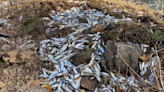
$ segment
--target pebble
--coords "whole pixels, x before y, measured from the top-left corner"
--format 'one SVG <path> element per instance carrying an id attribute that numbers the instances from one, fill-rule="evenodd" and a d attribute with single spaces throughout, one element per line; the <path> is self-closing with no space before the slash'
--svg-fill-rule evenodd
<path id="1" fill-rule="evenodd" d="M 35 87 L 40 86 L 40 80 L 35 80 L 37 81 L 32 80 L 28 82 L 28 87 L 32 86 Z"/>
<path id="2" fill-rule="evenodd" d="M 9 75 L 9 73 L 8 69 L 4 69 L 3 72 L 4 74 Z"/>
<path id="3" fill-rule="evenodd" d="M 21 82 L 17 82 L 17 85 L 20 86 L 21 86 Z"/>
<path id="4" fill-rule="evenodd" d="M 22 71 L 22 69 L 21 68 L 17 68 L 17 73 L 21 73 Z"/>
<path id="5" fill-rule="evenodd" d="M 9 85 L 13 84 L 12 83 L 12 81 L 10 81 L 6 84 Z"/>
<path id="6" fill-rule="evenodd" d="M 30 70 L 28 69 L 26 70 L 27 74 Z"/>
<path id="7" fill-rule="evenodd" d="M 6 85 L 4 82 L 0 81 L 0 88 L 4 88 Z"/>
<path id="8" fill-rule="evenodd" d="M 6 87 L 4 87 L 4 88 L 0 90 L 0 92 L 8 92 Z"/>
<path id="9" fill-rule="evenodd" d="M 41 81 L 39 82 L 42 82 L 46 79 L 43 78 L 38 79 Z"/>
<path id="10" fill-rule="evenodd" d="M 27 86 L 30 87 L 32 82 L 34 81 L 32 80 L 31 80 L 27 82 Z"/>
<path id="11" fill-rule="evenodd" d="M 37 80 L 33 82 L 32 81 L 31 86 L 35 87 L 40 86 L 40 80 Z"/>
<path id="12" fill-rule="evenodd" d="M 60 11 L 61 9 L 60 5 L 59 7 L 58 5 L 56 8 L 56 11 Z"/>
<path id="13" fill-rule="evenodd" d="M 80 92 L 87 92 L 83 89 L 81 89 Z"/>
<path id="14" fill-rule="evenodd" d="M 16 74 L 16 69 L 10 69 L 8 70 L 11 76 L 15 76 Z"/>
<path id="15" fill-rule="evenodd" d="M 29 75 L 28 74 L 25 78 L 25 80 L 28 80 L 29 79 Z"/>

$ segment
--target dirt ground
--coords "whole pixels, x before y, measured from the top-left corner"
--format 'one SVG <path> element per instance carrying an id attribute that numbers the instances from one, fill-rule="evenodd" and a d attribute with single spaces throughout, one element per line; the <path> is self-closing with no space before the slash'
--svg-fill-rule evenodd
<path id="1" fill-rule="evenodd" d="M 52 1 L 38 2 L 37 1 L 25 3 L 20 3 L 20 6 L 12 5 L 9 9 L 5 11 L 1 17 L 5 17 L 8 15 L 12 15 L 8 18 L 9 22 L 15 26 L 9 27 L 2 25 L 4 29 L 0 32 L 10 36 L 6 38 L 8 38 L 9 43 L 3 40 L 0 41 L 0 76 L 1 74 L 0 81 L 0 92 L 14 92 L 18 91 L 21 87 L 40 86 L 40 84 L 44 79 L 38 77 L 42 72 L 41 68 L 43 67 L 47 69 L 53 70 L 54 68 L 52 64 L 48 61 L 43 61 L 39 60 L 39 58 L 37 54 L 34 55 L 34 50 L 38 50 L 39 46 L 40 46 L 39 42 L 44 39 L 48 37 L 66 37 L 69 33 L 74 32 L 69 28 L 65 28 L 61 30 L 58 28 L 51 33 L 47 36 L 45 32 L 48 27 L 44 26 L 44 21 L 36 21 L 34 22 L 29 19 L 48 17 L 51 10 L 64 11 L 65 9 L 69 9 L 74 6 L 78 6 L 78 7 L 82 6 L 86 9 L 93 8 L 105 12 L 104 10 L 107 9 L 106 14 L 111 14 L 109 15 L 114 16 L 117 18 L 122 18 L 123 13 L 125 17 L 129 15 L 134 21 L 134 23 L 129 24 L 122 22 L 115 24 L 110 24 L 104 31 L 102 37 L 105 42 L 109 40 L 115 40 L 119 42 L 126 42 L 128 41 L 133 43 L 146 44 L 150 45 L 150 47 L 154 47 L 154 45 L 159 36 L 157 37 L 149 33 L 148 30 L 152 29 L 154 33 L 160 31 L 164 35 L 164 26 L 163 18 L 164 20 L 163 14 L 156 12 L 152 11 L 151 16 L 149 10 L 143 9 L 139 9 L 131 6 L 114 3 L 107 2 L 95 0 L 87 0 L 88 8 L 83 4 L 68 3 L 67 0 L 56 0 Z M 123 11 L 120 13 L 111 12 L 112 8 L 103 8 L 102 6 L 108 6 L 110 5 L 119 9 L 123 8 L 129 11 L 128 13 Z M 25 49 L 18 48 L 24 44 L 29 45 L 27 44 L 32 44 L 36 41 L 36 45 Z M 31 24 L 36 25 L 29 32 L 25 32 L 26 28 Z M 26 56 L 26 52 L 32 53 L 30 57 L 34 56 L 34 58 L 22 57 L 20 56 Z M 163 44 L 164 39 L 162 37 L 159 42 L 159 50 Z M 143 16 L 137 16 L 133 11 L 139 12 L 143 12 Z M 151 26 L 150 22 L 154 23 L 157 26 Z M 23 16 L 23 20 L 19 21 L 20 16 Z M 160 57 L 163 57 L 163 51 L 161 51 Z M 52 28 L 56 27 L 60 24 L 55 24 Z M 28 40 L 32 40 L 32 42 L 27 43 Z M 81 19 L 82 22 L 85 22 L 85 19 Z M 147 53 L 151 53 L 148 49 Z M 138 23 L 139 20 L 142 23 Z M 122 29 L 122 31 L 119 30 Z M 81 1 L 83 0 L 78 0 Z"/>

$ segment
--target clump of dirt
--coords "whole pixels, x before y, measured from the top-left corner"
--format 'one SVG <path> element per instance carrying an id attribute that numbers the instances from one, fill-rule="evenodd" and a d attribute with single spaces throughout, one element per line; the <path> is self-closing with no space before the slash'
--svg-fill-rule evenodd
<path id="1" fill-rule="evenodd" d="M 150 22 L 142 23 L 144 24 L 138 23 L 130 23 L 124 22 L 120 22 L 117 24 L 109 24 L 105 31 L 104 32 L 102 36 L 102 37 L 105 42 L 109 40 L 114 40 L 127 42 L 127 41 L 129 42 L 143 44 L 147 44 L 153 47 L 156 41 L 152 36 L 154 36 L 152 35 L 154 34 L 149 31 L 155 32 L 159 30 L 163 30 L 159 27 L 161 25 L 155 24 L 158 26 L 152 26 L 148 23 Z"/>
<path id="2" fill-rule="evenodd" d="M 37 54 L 33 51 L 30 50 L 26 51 L 11 51 L 9 52 L 5 55 L 3 55 L 3 59 L 2 59 L 4 63 L 3 63 L 4 65 L 7 61 L 8 63 L 7 67 L 0 67 L 0 75 L 1 73 L 0 82 L 0 90 L 4 92 L 15 92 L 21 88 L 22 87 L 33 87 L 40 86 L 40 82 L 44 80 L 39 78 L 39 74 L 41 74 L 42 73 L 41 68 L 44 67 L 51 70 L 52 68 L 53 67 L 49 66 L 49 62 L 40 61 L 39 58 L 39 57 L 32 58 L 32 57 Z M 18 61 L 16 62 L 14 62 L 13 59 L 16 60 Z M 6 56 L 8 55 L 9 57 Z M 31 57 L 28 56 L 30 55 Z M 6 66 L 5 64 L 4 66 Z M 5 85 L 2 85 L 3 84 Z"/>
<path id="3" fill-rule="evenodd" d="M 70 27 L 59 29 L 59 25 L 62 23 L 58 23 L 54 24 L 51 28 L 52 29 L 54 29 L 48 33 L 47 37 L 49 38 L 54 37 L 58 38 L 63 37 L 65 37 L 69 34 L 75 31 L 70 28 Z M 63 26 L 64 26 L 64 25 L 63 24 Z"/>

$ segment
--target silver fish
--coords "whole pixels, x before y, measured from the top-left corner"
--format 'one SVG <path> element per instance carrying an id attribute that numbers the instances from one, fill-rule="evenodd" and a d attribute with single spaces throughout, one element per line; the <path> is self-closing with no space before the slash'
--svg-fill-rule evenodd
<path id="1" fill-rule="evenodd" d="M 46 20 L 46 21 L 51 19 L 48 17 L 43 17 L 42 20 Z"/>
<path id="2" fill-rule="evenodd" d="M 54 78 L 53 81 L 50 82 L 50 84 L 51 86 L 56 83 L 56 78 Z"/>
<path id="3" fill-rule="evenodd" d="M 78 89 L 80 87 L 81 77 L 78 79 L 77 78 L 76 84 L 76 88 L 74 89 Z"/>
<path id="4" fill-rule="evenodd" d="M 49 39 L 45 40 L 43 40 L 39 43 L 41 44 L 51 42 L 51 40 Z"/>
<path id="5" fill-rule="evenodd" d="M 62 72 L 64 67 L 64 64 L 61 60 L 60 62 L 60 72 Z"/>
<path id="6" fill-rule="evenodd" d="M 69 77 L 63 77 L 73 86 L 76 90 L 76 84 L 72 81 L 74 80 L 67 78 Z"/>
<path id="7" fill-rule="evenodd" d="M 55 89 L 60 85 L 57 83 L 50 86 L 54 89 Z"/>
<path id="8" fill-rule="evenodd" d="M 63 89 L 68 92 L 72 92 L 68 87 L 67 88 L 64 82 L 62 85 L 62 87 Z"/>

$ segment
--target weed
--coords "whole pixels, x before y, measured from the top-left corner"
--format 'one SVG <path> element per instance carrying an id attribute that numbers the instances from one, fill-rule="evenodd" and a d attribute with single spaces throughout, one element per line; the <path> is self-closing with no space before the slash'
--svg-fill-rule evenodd
<path id="1" fill-rule="evenodd" d="M 42 19 L 41 21 L 38 17 L 34 17 L 34 18 L 27 19 L 23 24 L 23 30 L 21 32 L 16 35 L 16 36 L 20 36 L 25 37 L 26 36 L 31 32 L 33 31 L 31 30 L 34 30 L 39 27 L 40 23 L 42 23 Z"/>
<path id="2" fill-rule="evenodd" d="M 157 40 L 159 39 L 160 41 L 164 41 L 164 33 L 163 33 L 159 30 L 155 31 L 156 32 L 152 35 L 152 39 Z"/>

